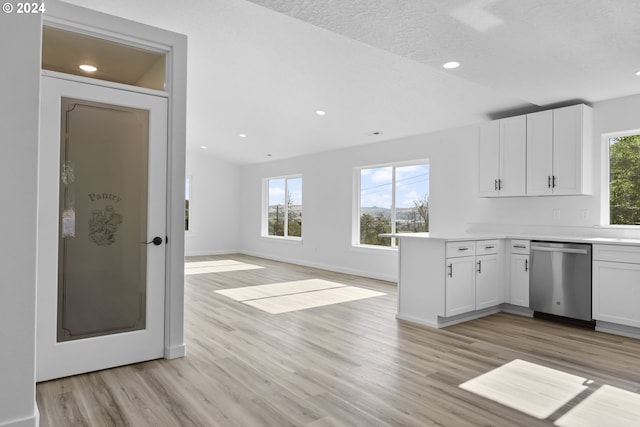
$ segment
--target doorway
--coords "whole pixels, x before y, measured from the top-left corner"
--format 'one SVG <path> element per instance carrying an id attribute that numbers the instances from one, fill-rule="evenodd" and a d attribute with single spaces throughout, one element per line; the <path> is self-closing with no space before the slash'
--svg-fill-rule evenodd
<path id="1" fill-rule="evenodd" d="M 40 381 L 163 357 L 165 308 L 167 157 L 167 98 L 58 78 L 43 76 L 41 83 L 41 105 L 38 248 L 38 297 L 36 380 Z"/>

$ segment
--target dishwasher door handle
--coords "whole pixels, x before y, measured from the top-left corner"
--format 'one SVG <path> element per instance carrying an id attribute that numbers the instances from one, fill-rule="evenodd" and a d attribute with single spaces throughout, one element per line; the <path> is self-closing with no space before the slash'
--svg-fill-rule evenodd
<path id="1" fill-rule="evenodd" d="M 553 252 L 565 253 L 576 254 L 580 254 L 587 255 L 588 251 L 585 249 L 562 248 L 550 247 L 542 247 L 532 246 L 531 249 L 532 251 Z"/>

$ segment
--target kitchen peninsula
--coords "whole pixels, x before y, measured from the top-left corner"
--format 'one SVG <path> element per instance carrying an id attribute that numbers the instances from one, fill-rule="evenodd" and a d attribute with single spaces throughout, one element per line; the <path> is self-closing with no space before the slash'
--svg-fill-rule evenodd
<path id="1" fill-rule="evenodd" d="M 503 311 L 529 316 L 534 315 L 529 306 L 529 272 L 530 256 L 529 245 L 531 240 L 592 243 L 592 316 L 596 323 L 596 330 L 633 337 L 640 338 L 640 240 L 628 239 L 530 236 L 484 235 L 435 237 L 427 233 L 408 233 L 404 234 L 384 234 L 399 239 L 398 319 L 420 325 L 439 328 Z"/>

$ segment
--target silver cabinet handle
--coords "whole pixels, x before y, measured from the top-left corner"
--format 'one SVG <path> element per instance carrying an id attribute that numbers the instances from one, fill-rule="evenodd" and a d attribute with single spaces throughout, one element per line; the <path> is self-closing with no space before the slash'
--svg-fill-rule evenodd
<path id="1" fill-rule="evenodd" d="M 481 261 L 478 261 L 477 264 L 478 268 L 477 270 L 478 274 L 481 274 Z"/>
<path id="2" fill-rule="evenodd" d="M 528 261 L 529 263 L 528 259 L 525 259 L 525 272 L 529 271 L 528 270 Z"/>
<path id="3" fill-rule="evenodd" d="M 465 251 L 469 250 L 469 247 L 461 247 L 456 250 L 460 251 Z"/>
<path id="4" fill-rule="evenodd" d="M 496 178 L 494 181 L 494 190 L 497 191 L 498 189 L 498 181 Z"/>
<path id="5" fill-rule="evenodd" d="M 452 264 L 449 264 L 448 269 L 449 267 L 449 274 L 448 272 L 449 277 L 452 277 L 452 273 L 453 269 L 452 268 Z"/>
<path id="6" fill-rule="evenodd" d="M 555 188 L 556 186 L 556 176 L 554 176 L 556 175 L 552 176 L 552 187 Z"/>
<path id="7" fill-rule="evenodd" d="M 548 188 L 551 188 L 551 176 L 548 176 Z"/>
<path id="8" fill-rule="evenodd" d="M 495 247 L 495 245 L 489 245 L 485 246 L 485 249 L 494 249 Z"/>
<path id="9" fill-rule="evenodd" d="M 526 249 L 526 246 L 524 245 L 513 245 L 513 248 Z"/>

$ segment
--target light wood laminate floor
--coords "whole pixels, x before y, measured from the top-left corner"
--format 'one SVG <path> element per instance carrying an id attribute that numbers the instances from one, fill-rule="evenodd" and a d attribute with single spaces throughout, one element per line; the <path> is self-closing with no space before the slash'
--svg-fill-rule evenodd
<path id="1" fill-rule="evenodd" d="M 640 341 L 509 314 L 499 314 L 439 330 L 415 327 L 395 321 L 396 289 L 394 284 L 240 255 L 191 258 L 187 261 L 234 261 L 264 267 L 230 271 L 217 271 L 185 276 L 185 334 L 188 356 L 177 360 L 158 360 L 41 383 L 37 387 L 37 398 L 42 426 L 312 426 L 549 426 L 563 417 L 568 411 L 605 386 L 632 393 L 640 393 Z M 458 387 L 459 385 L 516 360 L 541 366 L 545 373 L 554 370 L 587 379 L 585 390 L 543 420 Z M 279 314 L 270 314 L 214 292 L 218 290 L 317 278 L 377 291 L 387 295 Z"/>

